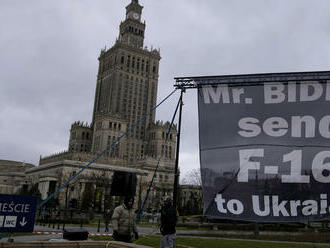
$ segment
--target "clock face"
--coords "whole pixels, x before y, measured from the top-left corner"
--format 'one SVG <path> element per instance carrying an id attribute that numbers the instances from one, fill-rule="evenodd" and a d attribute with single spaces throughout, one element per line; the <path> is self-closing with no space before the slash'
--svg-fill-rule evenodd
<path id="1" fill-rule="evenodd" d="M 139 14 L 137 13 L 133 13 L 133 18 L 137 20 L 139 18 Z"/>

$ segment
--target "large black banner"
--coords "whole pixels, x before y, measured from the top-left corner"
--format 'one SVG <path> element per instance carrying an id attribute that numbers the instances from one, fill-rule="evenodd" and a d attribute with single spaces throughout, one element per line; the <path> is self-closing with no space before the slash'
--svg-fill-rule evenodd
<path id="1" fill-rule="evenodd" d="M 255 83 L 250 76 L 234 76 L 230 79 L 225 78 L 198 78 L 199 128 L 201 169 L 204 204 L 204 215 L 219 218 L 264 222 L 291 222 L 314 221 L 330 219 L 330 103 L 330 81 L 322 78 L 330 79 L 329 75 L 310 78 L 308 73 L 282 75 L 279 81 L 273 81 L 265 75 L 259 76 L 255 75 Z M 289 75 L 291 80 L 285 80 Z"/>

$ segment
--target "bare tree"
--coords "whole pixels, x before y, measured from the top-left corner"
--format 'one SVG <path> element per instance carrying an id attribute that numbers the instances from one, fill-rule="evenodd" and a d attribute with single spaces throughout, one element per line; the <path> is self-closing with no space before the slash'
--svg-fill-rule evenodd
<path id="1" fill-rule="evenodd" d="M 181 181 L 181 185 L 184 187 L 180 187 L 180 193 L 179 191 L 181 201 L 179 205 L 179 211 L 181 215 L 185 215 L 200 214 L 202 213 L 202 192 L 201 187 L 202 183 L 200 170 L 198 169 L 192 169 L 186 173 L 184 178 Z M 183 186 L 186 185 L 186 187 Z"/>
<path id="2" fill-rule="evenodd" d="M 201 186 L 202 185 L 201 174 L 199 169 L 193 169 L 189 171 L 188 172 L 182 180 L 181 183 L 184 184 L 197 185 Z"/>
<path id="3" fill-rule="evenodd" d="M 102 171 L 104 172 L 100 172 L 96 173 L 94 172 L 89 175 L 88 176 L 89 181 L 94 185 L 93 190 L 93 196 L 90 200 L 93 204 L 93 209 L 98 211 L 99 212 L 103 211 L 101 210 L 103 209 L 112 208 L 115 206 L 111 206 L 114 204 L 111 199 L 110 192 L 112 178 L 112 174 L 108 172 Z"/>

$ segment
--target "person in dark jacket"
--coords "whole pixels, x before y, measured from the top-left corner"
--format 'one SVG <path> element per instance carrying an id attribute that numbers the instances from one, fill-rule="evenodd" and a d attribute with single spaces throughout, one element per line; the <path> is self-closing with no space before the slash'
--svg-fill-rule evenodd
<path id="1" fill-rule="evenodd" d="M 160 248 L 172 248 L 174 247 L 174 243 L 176 236 L 175 237 L 176 230 L 175 228 L 177 220 L 177 212 L 175 208 L 173 207 L 171 198 L 170 197 L 166 197 L 163 204 L 161 211 L 161 216 L 160 231 L 162 235 L 161 243 L 160 244 Z"/>

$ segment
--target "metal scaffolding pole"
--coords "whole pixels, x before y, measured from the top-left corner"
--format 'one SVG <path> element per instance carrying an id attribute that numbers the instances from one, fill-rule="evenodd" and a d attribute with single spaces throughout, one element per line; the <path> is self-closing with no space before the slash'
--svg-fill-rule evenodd
<path id="1" fill-rule="evenodd" d="M 182 108 L 183 103 L 182 98 L 183 100 L 183 93 L 185 92 L 185 88 L 181 88 L 180 102 L 179 111 L 179 120 L 178 125 L 177 140 L 176 155 L 174 179 L 173 198 L 173 204 L 174 208 L 177 208 L 178 189 L 178 182 L 179 176 L 178 172 L 179 156 L 180 141 L 181 127 Z"/>

